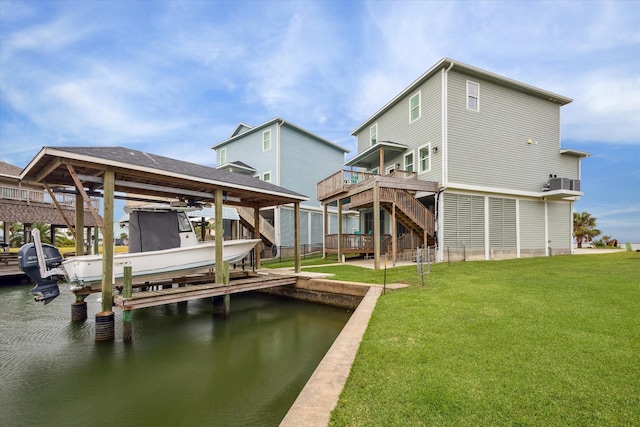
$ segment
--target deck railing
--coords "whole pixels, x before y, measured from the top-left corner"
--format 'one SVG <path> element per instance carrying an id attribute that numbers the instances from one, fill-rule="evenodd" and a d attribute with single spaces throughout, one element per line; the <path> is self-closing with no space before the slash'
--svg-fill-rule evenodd
<path id="1" fill-rule="evenodd" d="M 374 249 L 374 240 L 372 234 L 342 234 L 341 247 L 343 252 L 360 253 L 373 253 Z M 338 251 L 339 234 L 329 234 L 325 236 L 325 249 L 331 251 Z M 380 247 L 382 252 L 385 253 L 391 240 L 391 235 L 387 234 L 383 234 L 381 237 L 381 243 Z"/>
<path id="2" fill-rule="evenodd" d="M 406 179 L 417 180 L 419 175 L 415 172 L 403 170 L 395 170 L 390 173 L 391 174 L 385 175 L 395 178 Z"/>
<path id="3" fill-rule="evenodd" d="M 18 187 L 6 186 L 0 186 L 0 199 L 23 201 L 24 202 L 33 202 L 54 204 L 48 192 L 37 190 Z M 56 200 L 62 207 L 75 207 L 76 195 L 64 194 L 55 194 Z M 92 204 L 97 211 L 100 207 L 100 200 L 97 198 L 90 198 Z"/>
<path id="4" fill-rule="evenodd" d="M 376 175 L 370 173 L 345 170 L 341 170 L 327 178 L 317 184 L 317 196 L 319 201 L 339 193 L 347 191 L 352 185 L 356 185 Z"/>

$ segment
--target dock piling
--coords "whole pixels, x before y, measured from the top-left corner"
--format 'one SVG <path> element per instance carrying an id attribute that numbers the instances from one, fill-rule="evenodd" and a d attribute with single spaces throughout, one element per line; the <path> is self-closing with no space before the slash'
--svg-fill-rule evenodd
<path id="1" fill-rule="evenodd" d="M 133 311 L 131 309 L 123 310 L 122 319 L 123 317 L 123 341 L 128 342 L 132 341 L 132 315 Z M 123 273 L 123 298 L 132 298 L 132 266 L 125 266 Z"/>
<path id="2" fill-rule="evenodd" d="M 230 294 L 224 294 L 226 295 L 213 296 L 213 311 L 214 315 L 223 315 L 226 319 L 229 315 L 230 311 Z M 229 261 L 224 261 L 222 269 L 222 286 L 228 286 L 230 282 L 229 265 Z"/>

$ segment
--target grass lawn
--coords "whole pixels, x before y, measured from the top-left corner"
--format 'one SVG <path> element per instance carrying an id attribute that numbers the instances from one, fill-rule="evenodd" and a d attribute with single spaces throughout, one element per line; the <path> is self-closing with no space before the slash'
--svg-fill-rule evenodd
<path id="1" fill-rule="evenodd" d="M 614 254 L 560 256 L 499 261 L 446 263 L 433 265 L 423 287 L 414 267 L 387 269 L 387 282 L 404 281 L 412 286 L 381 295 L 360 347 L 345 388 L 329 422 L 333 426 L 510 425 L 562 426 L 575 425 L 640 425 L 640 253 L 623 252 Z M 317 271 L 335 272 L 338 279 L 382 283 L 384 273 L 346 266 L 318 267 Z"/>

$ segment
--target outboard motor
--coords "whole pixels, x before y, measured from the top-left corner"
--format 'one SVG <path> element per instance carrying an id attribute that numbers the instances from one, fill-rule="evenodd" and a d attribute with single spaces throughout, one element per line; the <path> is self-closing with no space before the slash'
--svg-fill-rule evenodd
<path id="1" fill-rule="evenodd" d="M 57 281 L 64 278 L 56 274 L 43 277 L 39 263 L 37 251 L 35 242 L 23 245 L 19 250 L 18 255 L 18 261 L 19 267 L 36 285 L 30 292 L 33 294 L 36 301 L 44 301 L 45 306 L 60 294 Z M 44 272 L 58 267 L 63 260 L 61 254 L 55 246 L 48 244 L 41 244 L 45 262 Z"/>

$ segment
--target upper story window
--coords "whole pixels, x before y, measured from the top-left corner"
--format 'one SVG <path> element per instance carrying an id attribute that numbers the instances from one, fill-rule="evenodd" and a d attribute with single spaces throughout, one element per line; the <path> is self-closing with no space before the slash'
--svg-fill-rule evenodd
<path id="1" fill-rule="evenodd" d="M 262 180 L 265 182 L 271 183 L 271 172 L 266 172 L 262 174 Z"/>
<path id="2" fill-rule="evenodd" d="M 404 155 L 404 170 L 408 172 L 413 172 L 414 168 L 414 152 L 412 151 Z"/>
<path id="3" fill-rule="evenodd" d="M 418 92 L 410 98 L 409 102 L 410 106 L 410 123 L 416 120 L 421 117 L 421 92 Z"/>
<path id="4" fill-rule="evenodd" d="M 227 161 L 226 148 L 221 148 L 219 151 L 219 165 L 223 165 L 227 163 Z"/>
<path id="5" fill-rule="evenodd" d="M 372 169 L 371 169 L 369 173 L 376 175 L 380 174 L 379 173 L 379 167 L 377 167 Z"/>
<path id="6" fill-rule="evenodd" d="M 370 146 L 371 146 L 375 145 L 378 141 L 378 125 L 377 123 L 370 127 Z"/>
<path id="7" fill-rule="evenodd" d="M 419 172 L 425 172 L 430 171 L 431 167 L 431 155 L 430 157 L 431 149 L 431 142 L 418 149 Z"/>
<path id="8" fill-rule="evenodd" d="M 263 151 L 267 151 L 271 149 L 271 131 L 270 129 L 263 132 L 262 145 L 262 147 Z"/>
<path id="9" fill-rule="evenodd" d="M 479 111 L 479 84 L 471 81 L 467 81 L 467 109 L 475 111 Z"/>

